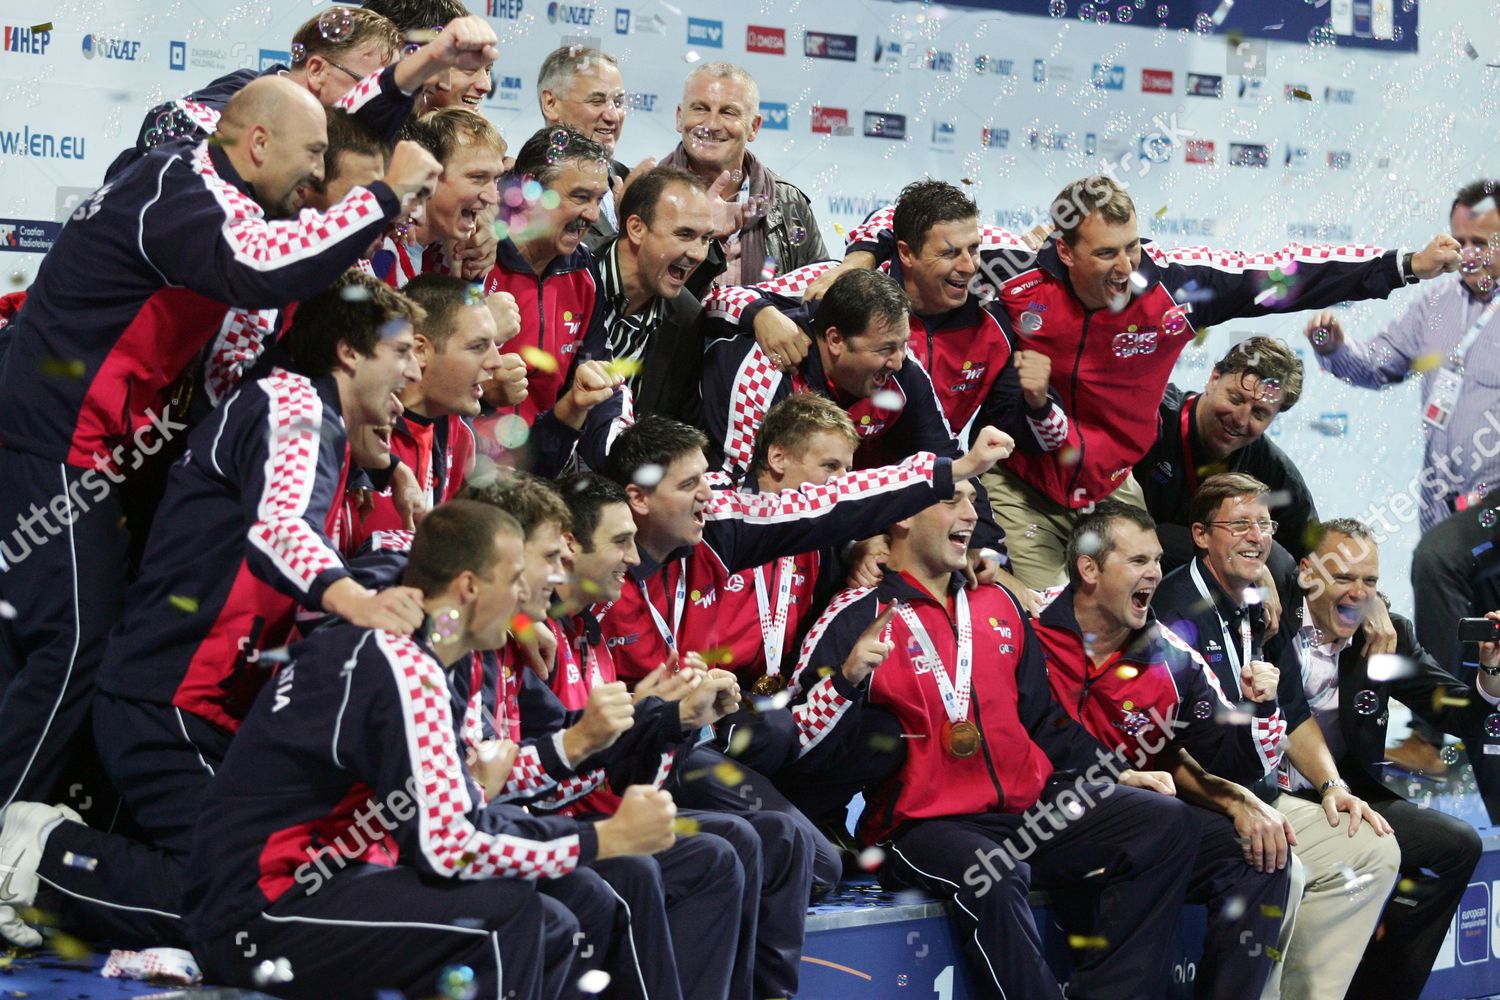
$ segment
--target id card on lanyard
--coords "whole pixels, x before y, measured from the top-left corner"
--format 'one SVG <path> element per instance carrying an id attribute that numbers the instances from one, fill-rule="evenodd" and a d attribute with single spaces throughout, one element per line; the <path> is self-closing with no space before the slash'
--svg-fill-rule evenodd
<path id="1" fill-rule="evenodd" d="M 1423 411 L 1424 424 L 1440 430 L 1446 428 L 1456 408 L 1462 389 L 1466 359 L 1476 340 L 1491 320 L 1500 304 L 1500 295 L 1496 295 L 1485 307 L 1463 338 L 1446 356 L 1443 364 L 1433 375 L 1433 387 Z"/>
<path id="2" fill-rule="evenodd" d="M 687 558 L 678 561 L 679 574 L 672 600 L 672 616 L 670 625 L 652 603 L 646 581 L 638 581 L 644 602 L 663 641 L 669 652 L 676 651 L 678 644 L 678 633 L 680 629 L 686 600 Z"/>
<path id="3" fill-rule="evenodd" d="M 796 564 L 793 557 L 782 557 L 775 563 L 776 585 L 776 601 L 774 608 L 770 605 L 769 588 L 766 578 L 766 566 L 757 567 L 754 571 L 756 594 L 760 620 L 762 625 L 767 676 L 780 676 L 789 617 L 791 589 L 796 573 Z"/>

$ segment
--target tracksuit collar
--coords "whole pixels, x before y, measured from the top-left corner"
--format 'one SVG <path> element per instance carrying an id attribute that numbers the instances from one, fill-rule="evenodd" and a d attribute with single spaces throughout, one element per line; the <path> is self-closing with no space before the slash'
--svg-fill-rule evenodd
<path id="1" fill-rule="evenodd" d="M 531 265 L 511 238 L 507 236 L 499 241 L 497 248 L 497 263 L 506 270 L 526 274 L 534 274 Z M 586 269 L 592 261 L 592 254 L 581 244 L 572 254 L 553 258 L 541 278 Z"/>
<path id="2" fill-rule="evenodd" d="M 1152 608 L 1148 607 L 1146 625 L 1128 633 L 1121 650 L 1121 658 L 1136 662 L 1153 662 L 1161 658 L 1160 653 L 1165 644 L 1159 634 L 1159 623 Z M 1080 645 L 1084 645 L 1084 638 L 1081 626 L 1077 622 L 1074 604 L 1077 589 L 1069 582 L 1043 610 L 1037 620 L 1039 624 L 1057 630 L 1068 632 L 1078 638 Z"/>

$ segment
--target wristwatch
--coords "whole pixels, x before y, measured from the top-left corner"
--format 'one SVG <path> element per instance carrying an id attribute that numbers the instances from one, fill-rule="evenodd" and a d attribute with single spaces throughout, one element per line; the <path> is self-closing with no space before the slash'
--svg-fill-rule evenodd
<path id="1" fill-rule="evenodd" d="M 1487 666 L 1480 662 L 1480 669 L 1486 674 L 1490 676 L 1500 676 L 1500 665 L 1493 667 Z"/>
<path id="2" fill-rule="evenodd" d="M 1318 792 L 1320 797 L 1326 794 L 1329 789 L 1336 787 L 1348 791 L 1349 787 L 1348 783 L 1342 778 L 1332 778 L 1322 783 L 1318 788 Z"/>
<path id="3" fill-rule="evenodd" d="M 1413 260 L 1415 256 L 1415 251 L 1407 251 L 1400 259 L 1400 271 L 1403 281 L 1407 284 L 1416 284 L 1420 280 L 1413 270 Z"/>

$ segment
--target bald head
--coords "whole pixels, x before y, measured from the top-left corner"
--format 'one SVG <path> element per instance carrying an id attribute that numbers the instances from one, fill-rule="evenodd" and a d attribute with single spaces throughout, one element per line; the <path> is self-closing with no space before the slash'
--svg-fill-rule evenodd
<path id="1" fill-rule="evenodd" d="M 327 111 L 308 90 L 281 76 L 266 76 L 255 79 L 232 97 L 219 121 L 217 140 L 242 178 L 252 186 L 253 196 L 271 218 L 294 216 L 302 204 L 303 188 L 322 182 L 323 154 L 327 146 Z"/>

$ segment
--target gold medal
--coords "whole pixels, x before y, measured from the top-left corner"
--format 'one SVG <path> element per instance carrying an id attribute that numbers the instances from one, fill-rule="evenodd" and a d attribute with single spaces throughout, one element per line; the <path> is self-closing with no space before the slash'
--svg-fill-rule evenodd
<path id="1" fill-rule="evenodd" d="M 766 697 L 772 696 L 784 690 L 787 686 L 787 682 L 784 676 L 767 674 L 759 677 L 752 683 L 751 690 L 753 694 Z"/>
<path id="2" fill-rule="evenodd" d="M 968 759 L 977 754 L 980 748 L 982 737 L 977 727 L 971 721 L 964 720 L 954 723 L 945 723 L 941 731 L 941 741 L 946 752 L 955 759 Z"/>

